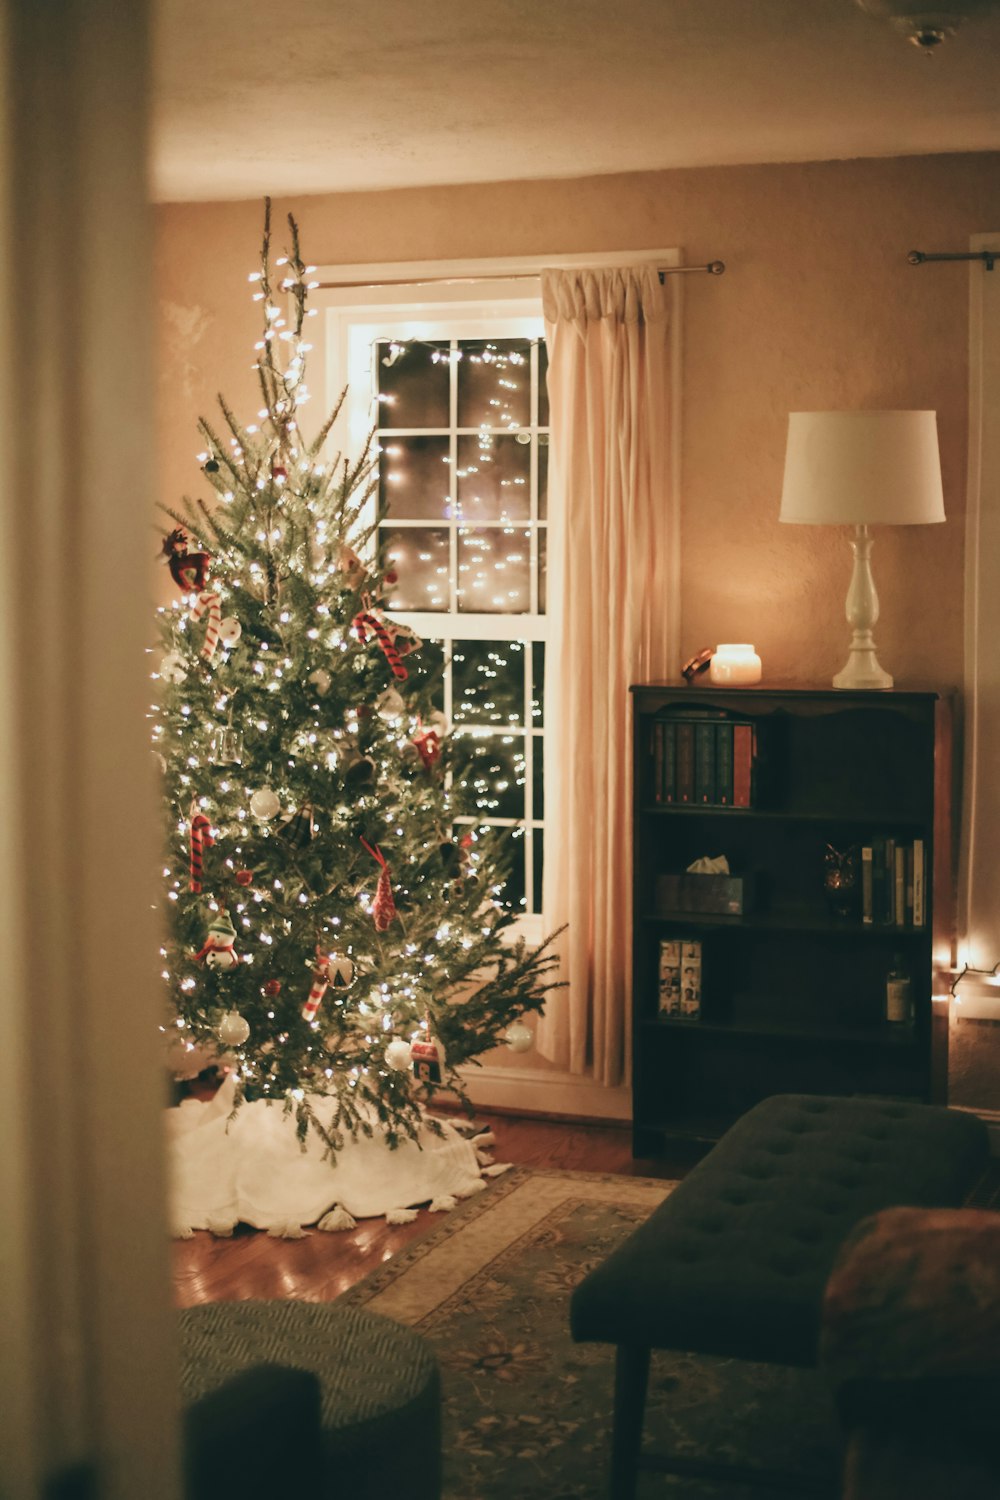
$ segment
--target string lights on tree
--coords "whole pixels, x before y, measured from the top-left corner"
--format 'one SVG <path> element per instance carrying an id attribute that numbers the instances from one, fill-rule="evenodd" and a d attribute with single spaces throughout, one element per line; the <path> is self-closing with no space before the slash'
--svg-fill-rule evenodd
<path id="1" fill-rule="evenodd" d="M 503 1041 L 525 1046 L 524 1015 L 540 1010 L 553 983 L 550 951 L 509 940 L 513 914 L 499 902 L 505 879 L 501 840 L 476 822 L 494 792 L 468 764 L 470 746 L 450 730 L 436 702 L 437 675 L 422 642 L 388 611 L 407 560 L 379 554 L 374 441 L 353 460 L 327 451 L 340 403 L 310 438 L 302 432 L 313 267 L 302 259 L 296 223 L 289 217 L 290 252 L 272 261 L 268 201 L 260 269 L 250 279 L 262 319 L 254 366 L 263 404 L 246 426 L 220 396 L 221 425 L 201 421 L 200 467 L 215 499 L 185 498 L 171 517 L 162 548 L 176 592 L 160 613 L 152 740 L 163 774 L 166 821 L 164 978 L 171 1008 L 164 1029 L 175 1044 L 214 1058 L 236 1076 L 236 1099 L 280 1099 L 294 1115 L 300 1135 L 315 1127 L 334 1154 L 352 1136 L 380 1131 L 390 1146 L 418 1132 L 430 1089 L 460 1087 L 456 1067 Z M 336 1101 L 319 1122 L 314 1106 L 318 1098 Z"/>

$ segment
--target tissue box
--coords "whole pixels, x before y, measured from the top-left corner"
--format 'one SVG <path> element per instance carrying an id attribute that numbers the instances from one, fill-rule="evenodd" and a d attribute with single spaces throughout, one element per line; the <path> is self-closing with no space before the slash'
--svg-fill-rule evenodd
<path id="1" fill-rule="evenodd" d="M 655 916 L 670 916 L 676 913 L 695 913 L 725 915 L 742 915 L 753 908 L 753 877 L 741 875 L 682 874 L 662 874 L 657 877 L 655 892 Z"/>

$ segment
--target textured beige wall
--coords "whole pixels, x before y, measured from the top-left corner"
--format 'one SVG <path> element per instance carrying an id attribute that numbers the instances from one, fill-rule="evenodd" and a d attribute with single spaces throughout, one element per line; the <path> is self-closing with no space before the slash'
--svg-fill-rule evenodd
<path id="1" fill-rule="evenodd" d="M 849 548 L 841 531 L 777 525 L 786 416 L 790 409 L 868 406 L 933 408 L 938 410 L 948 519 L 946 526 L 881 532 L 873 556 L 883 615 L 876 633 L 883 661 L 901 683 L 956 684 L 961 677 L 963 504 L 967 370 L 967 271 L 962 266 L 908 266 L 907 249 L 962 250 L 973 232 L 1000 228 L 1000 154 L 663 171 L 588 179 L 337 195 L 276 202 L 277 214 L 292 210 L 300 220 L 307 257 L 317 263 L 464 257 L 680 246 L 689 260 L 726 259 L 726 276 L 686 280 L 683 422 L 682 646 L 686 653 L 721 639 L 753 639 L 763 657 L 766 677 L 779 683 L 825 682 L 842 663 L 848 637 L 842 609 L 849 576 Z M 256 326 L 245 275 L 255 267 L 261 215 L 259 203 L 164 205 L 157 210 L 157 262 L 161 317 L 159 498 L 169 500 L 198 484 L 194 422 L 222 389 L 243 413 L 257 408 L 249 367 Z"/>
<path id="2" fill-rule="evenodd" d="M 685 279 L 683 386 L 682 646 L 684 654 L 720 640 L 753 640 L 763 658 L 766 678 L 781 684 L 826 683 L 844 660 L 849 635 L 842 611 L 851 567 L 845 532 L 777 524 L 787 411 L 863 406 L 938 410 L 948 520 L 945 526 L 881 531 L 873 556 L 883 615 L 876 632 L 882 661 L 900 684 L 958 685 L 962 674 L 963 507 L 966 450 L 968 270 L 961 266 L 908 266 L 907 250 L 963 250 L 971 233 L 1000 229 L 1000 153 L 643 173 L 600 178 L 337 195 L 275 202 L 278 218 L 291 210 L 300 220 L 306 257 L 319 264 L 565 252 L 581 253 L 680 246 L 690 262 L 725 259 L 726 276 Z M 247 415 L 258 407 L 249 363 L 258 327 L 245 276 L 256 267 L 262 207 L 257 202 L 161 206 L 157 211 L 157 268 L 160 305 L 160 464 L 151 485 L 165 502 L 198 487 L 196 416 L 210 413 L 218 389 Z"/>

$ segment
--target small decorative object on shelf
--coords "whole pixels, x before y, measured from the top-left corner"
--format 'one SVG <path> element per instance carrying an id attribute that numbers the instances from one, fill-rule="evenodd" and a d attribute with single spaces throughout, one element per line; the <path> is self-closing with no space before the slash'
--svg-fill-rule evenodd
<path id="1" fill-rule="evenodd" d="M 841 852 L 828 843 L 824 855 L 824 871 L 823 884 L 829 906 L 834 915 L 843 920 L 857 917 L 859 909 L 859 867 L 857 846 L 851 845 Z"/>
<path id="2" fill-rule="evenodd" d="M 905 1025 L 911 1024 L 913 1019 L 912 985 L 901 953 L 895 953 L 886 981 L 885 1019 L 892 1024 Z"/>
<path id="3" fill-rule="evenodd" d="M 691 938 L 661 941 L 659 964 L 659 1014 L 669 1017 L 695 1020 L 700 1016 L 702 987 L 702 958 L 700 941 Z"/>
<path id="4" fill-rule="evenodd" d="M 762 674 L 762 663 L 752 644 L 738 643 L 718 644 L 709 664 L 709 677 L 711 682 L 718 685 L 741 686 L 753 685 L 760 682 Z"/>

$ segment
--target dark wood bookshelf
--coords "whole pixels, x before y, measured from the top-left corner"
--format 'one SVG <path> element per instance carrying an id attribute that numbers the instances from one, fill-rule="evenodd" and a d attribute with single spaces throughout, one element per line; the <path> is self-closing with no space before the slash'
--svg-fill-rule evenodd
<path id="1" fill-rule="evenodd" d="M 945 972 L 952 964 L 952 712 L 949 698 L 932 691 L 846 692 L 830 689 L 723 689 L 634 686 L 634 761 L 633 1146 L 644 1155 L 671 1139 L 712 1138 L 761 1098 L 780 1092 L 828 1093 L 946 1102 L 948 1008 L 932 999 L 948 992 Z M 750 805 L 741 807 L 664 800 L 680 790 L 663 768 L 662 738 L 688 719 L 720 725 L 752 725 L 754 751 Z M 879 849 L 890 840 L 911 853 L 917 840 L 924 850 L 924 921 L 914 924 L 910 906 L 898 922 L 882 909 L 863 921 L 860 851 L 865 845 Z M 696 858 L 723 855 L 744 885 L 742 913 L 672 909 L 673 882 Z M 659 970 L 661 941 L 698 942 L 702 951 L 700 1009 L 696 1016 L 662 1014 Z M 858 881 L 846 911 L 835 911 L 824 880 L 826 845 L 858 851 Z M 885 1019 L 885 979 L 897 953 L 911 976 L 913 1024 L 892 1024 Z M 719 748 L 719 776 L 725 775 L 725 752 Z"/>

